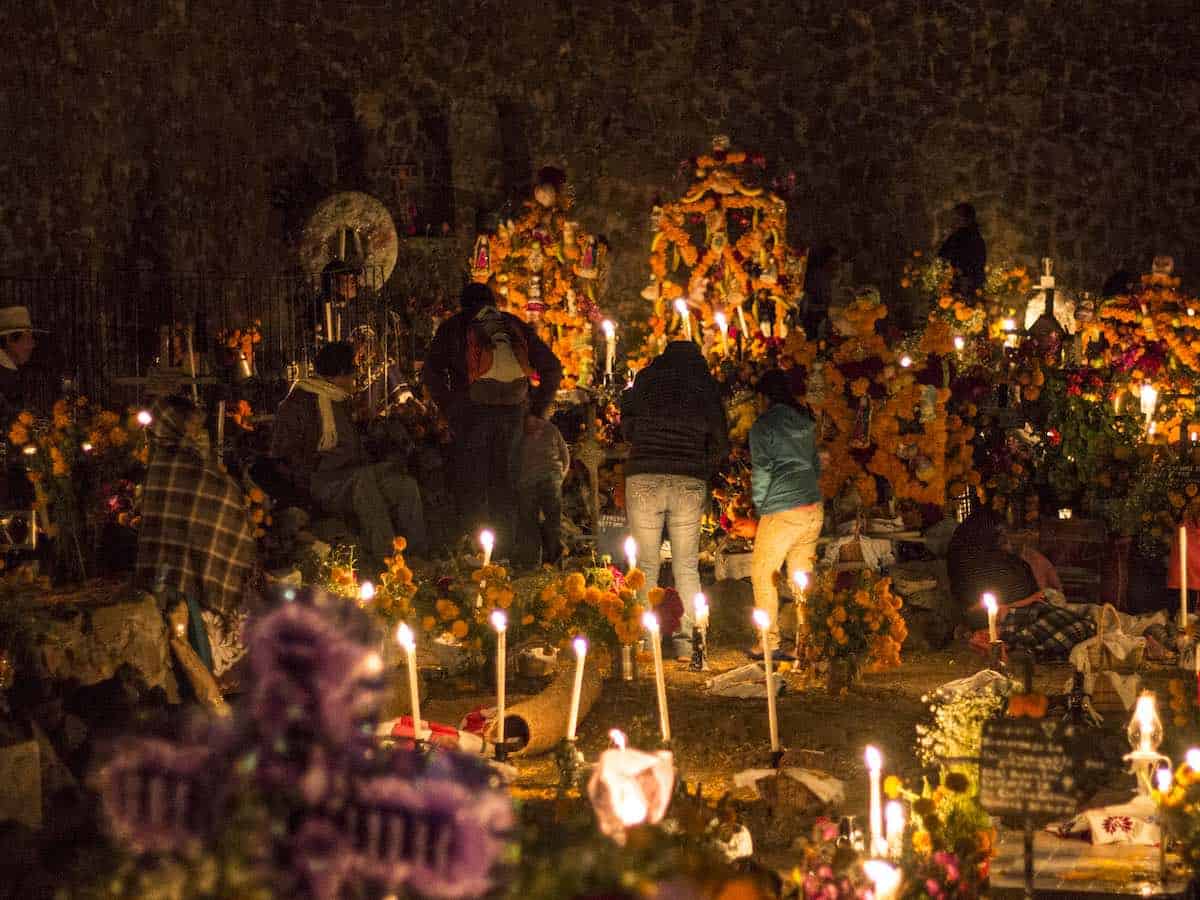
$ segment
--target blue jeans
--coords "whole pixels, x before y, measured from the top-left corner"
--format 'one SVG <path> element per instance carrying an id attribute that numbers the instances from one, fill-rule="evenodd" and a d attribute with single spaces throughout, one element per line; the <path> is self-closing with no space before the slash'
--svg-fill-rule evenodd
<path id="1" fill-rule="evenodd" d="M 453 423 L 456 451 L 455 472 L 462 525 L 474 542 L 483 526 L 492 529 L 496 538 L 494 559 L 502 559 L 516 555 L 515 536 L 517 521 L 517 502 L 515 460 L 519 451 L 525 412 L 525 406 L 468 404 L 459 410 Z"/>
<path id="2" fill-rule="evenodd" d="M 639 565 L 645 572 L 647 589 L 657 586 L 661 561 L 660 555 L 664 523 L 667 527 L 671 548 L 674 580 L 684 608 L 680 629 L 681 634 L 690 641 L 693 626 L 694 596 L 701 591 L 698 566 L 700 523 L 708 501 L 707 484 L 700 479 L 688 476 L 660 474 L 637 474 L 626 479 L 626 503 L 631 533 L 637 545 Z"/>

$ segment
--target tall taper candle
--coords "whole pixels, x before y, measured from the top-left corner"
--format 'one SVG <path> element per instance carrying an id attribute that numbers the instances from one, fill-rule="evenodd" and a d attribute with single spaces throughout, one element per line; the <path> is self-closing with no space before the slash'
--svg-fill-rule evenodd
<path id="1" fill-rule="evenodd" d="M 496 609 L 491 614 L 491 622 L 497 633 L 496 666 L 497 713 L 496 744 L 497 748 L 503 748 L 505 744 L 505 718 L 506 640 L 507 616 L 502 610 Z M 503 756 L 502 752 L 497 756 Z"/>
<path id="2" fill-rule="evenodd" d="M 495 536 L 493 532 L 487 528 L 480 532 L 479 540 L 484 553 L 483 562 L 483 566 L 486 567 L 490 564 L 495 542 Z"/>
<path id="3" fill-rule="evenodd" d="M 869 745 L 865 751 L 865 762 L 868 769 L 870 793 L 869 824 L 871 837 L 869 852 L 872 857 L 880 857 L 886 854 L 886 840 L 884 836 L 881 794 L 881 778 L 882 758 L 878 748 Z"/>
<path id="4" fill-rule="evenodd" d="M 613 368 L 615 356 L 615 326 L 612 321 L 607 319 L 602 322 L 602 328 L 605 335 L 606 349 L 605 376 L 611 377 L 613 373 Z"/>
<path id="5" fill-rule="evenodd" d="M 1186 629 L 1188 622 L 1188 577 L 1187 554 L 1187 525 L 1181 525 L 1179 531 L 1179 563 L 1180 569 L 1179 573 L 1180 585 L 1180 629 Z"/>
<path id="6" fill-rule="evenodd" d="M 624 540 L 624 550 L 628 566 L 628 571 L 632 571 L 636 567 L 637 561 L 637 545 L 635 540 L 631 535 Z"/>
<path id="7" fill-rule="evenodd" d="M 763 651 L 765 672 L 770 741 L 772 753 L 778 753 L 781 749 L 778 731 L 778 725 L 772 659 L 772 649 L 769 642 L 768 632 L 771 624 L 769 615 L 763 609 L 755 609 L 752 614 L 755 625 L 759 628 L 761 644 Z"/>
<path id="8" fill-rule="evenodd" d="M 981 601 L 987 613 L 989 640 L 992 643 L 998 643 L 998 638 L 997 624 L 998 606 L 997 599 L 994 594 L 987 592 L 982 595 Z"/>
<path id="9" fill-rule="evenodd" d="M 660 717 L 660 727 L 663 743 L 669 743 L 671 735 L 665 687 L 665 681 L 659 621 L 653 612 L 646 612 L 643 616 L 643 625 L 647 629 L 652 646 L 655 668 L 656 691 Z"/>
<path id="10" fill-rule="evenodd" d="M 419 740 L 423 738 L 424 730 L 420 715 L 418 679 L 415 652 L 415 642 L 413 632 L 407 624 L 401 623 L 397 629 L 396 636 L 397 642 L 406 650 L 411 712 L 413 723 L 414 739 Z"/>
<path id="11" fill-rule="evenodd" d="M 576 657 L 576 667 L 566 736 L 568 741 L 575 741 L 577 732 L 578 716 L 586 656 L 588 648 L 588 641 L 582 636 L 576 636 L 572 642 Z"/>

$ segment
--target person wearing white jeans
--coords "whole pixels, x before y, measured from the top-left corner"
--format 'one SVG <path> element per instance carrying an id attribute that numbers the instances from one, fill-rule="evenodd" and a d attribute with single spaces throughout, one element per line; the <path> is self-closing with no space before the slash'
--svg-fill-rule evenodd
<path id="1" fill-rule="evenodd" d="M 759 522 L 751 563 L 751 579 L 756 607 L 764 610 L 770 618 L 771 624 L 767 634 L 772 651 L 779 649 L 780 641 L 778 623 L 779 598 L 775 580 L 782 565 L 786 562 L 789 584 L 798 572 L 810 573 L 823 523 L 823 504 L 814 503 L 766 515 Z"/>

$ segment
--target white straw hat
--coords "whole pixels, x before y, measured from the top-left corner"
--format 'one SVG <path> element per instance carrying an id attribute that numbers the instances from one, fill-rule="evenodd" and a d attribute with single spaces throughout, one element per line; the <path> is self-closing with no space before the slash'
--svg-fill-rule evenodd
<path id="1" fill-rule="evenodd" d="M 28 308 L 23 306 L 0 307 L 0 336 L 25 331 L 42 331 L 42 329 L 34 329 Z"/>

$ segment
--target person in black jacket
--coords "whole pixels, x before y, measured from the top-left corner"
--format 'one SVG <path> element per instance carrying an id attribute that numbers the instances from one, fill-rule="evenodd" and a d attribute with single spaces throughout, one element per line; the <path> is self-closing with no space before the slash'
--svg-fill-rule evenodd
<path id="1" fill-rule="evenodd" d="M 690 659 L 693 601 L 700 588 L 698 565 L 700 523 L 709 498 L 708 483 L 729 453 L 727 425 L 717 386 L 698 347 L 690 340 L 676 340 L 636 377 L 635 384 L 621 398 L 621 423 L 632 448 L 624 469 L 627 477 L 625 492 L 630 527 L 646 577 L 646 591 L 657 585 L 664 522 L 669 533 L 675 586 L 686 610 L 674 646 L 676 658 Z"/>
<path id="2" fill-rule="evenodd" d="M 422 380 L 450 425 L 454 466 L 462 528 L 473 534 L 486 525 L 496 535 L 497 559 L 512 551 L 516 522 L 515 464 L 526 416 L 541 418 L 554 399 L 563 375 L 561 363 L 532 327 L 515 316 L 498 310 L 491 289 L 483 283 L 471 283 L 462 290 L 461 310 L 437 328 L 422 370 Z"/>
<path id="3" fill-rule="evenodd" d="M 946 239 L 939 250 L 938 256 L 955 268 L 954 290 L 960 295 L 970 297 L 983 287 L 985 280 L 985 270 L 987 254 L 986 244 L 978 226 L 975 208 L 970 203 L 959 203 L 954 210 L 958 226 Z"/>

